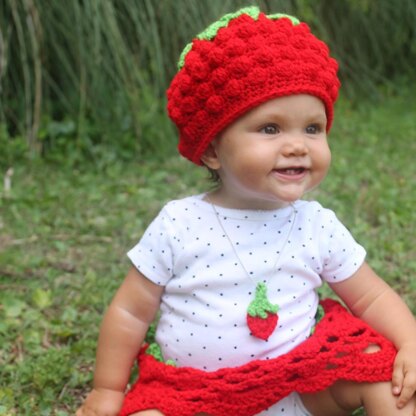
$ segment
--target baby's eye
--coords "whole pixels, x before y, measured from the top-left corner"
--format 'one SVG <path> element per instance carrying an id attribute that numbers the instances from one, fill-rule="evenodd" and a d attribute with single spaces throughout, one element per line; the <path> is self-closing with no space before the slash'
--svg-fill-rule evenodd
<path id="1" fill-rule="evenodd" d="M 265 134 L 272 135 L 277 134 L 279 130 L 277 125 L 272 124 L 268 124 L 260 129 L 260 132 Z"/>
<path id="2" fill-rule="evenodd" d="M 305 130 L 307 134 L 317 134 L 321 132 L 322 131 L 321 127 L 317 124 L 310 124 L 312 125 L 308 125 Z"/>

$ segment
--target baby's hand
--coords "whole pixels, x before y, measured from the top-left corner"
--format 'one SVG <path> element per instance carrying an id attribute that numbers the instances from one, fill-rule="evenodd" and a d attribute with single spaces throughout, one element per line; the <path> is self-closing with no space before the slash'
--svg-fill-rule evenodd
<path id="1" fill-rule="evenodd" d="M 124 393 L 117 391 L 97 388 L 92 390 L 87 397 L 83 404 L 76 413 L 76 416 L 117 416 L 122 406 L 124 398 Z"/>
<path id="2" fill-rule="evenodd" d="M 396 357 L 394 365 L 392 381 L 393 387 L 393 394 L 397 396 L 397 407 L 402 408 L 412 397 L 416 391 L 416 343 L 411 343 L 407 344 L 404 344 L 399 350 Z"/>

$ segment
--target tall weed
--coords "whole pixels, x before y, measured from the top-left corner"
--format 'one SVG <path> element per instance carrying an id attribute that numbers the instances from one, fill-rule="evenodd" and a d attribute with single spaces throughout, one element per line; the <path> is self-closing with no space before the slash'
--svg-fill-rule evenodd
<path id="1" fill-rule="evenodd" d="M 165 156 L 171 152 L 176 141 L 174 130 L 165 113 L 165 90 L 176 69 L 176 61 L 184 45 L 208 24 L 223 14 L 248 4 L 244 0 L 213 0 L 209 2 L 190 0 L 166 0 L 159 2 L 144 0 L 133 2 L 129 0 L 46 2 L 39 0 L 5 1 L 0 4 L 0 122 L 10 138 L 18 137 L 34 155 L 54 154 L 54 159 L 72 152 L 100 159 L 100 145 L 122 158 Z M 416 21 L 416 2 L 409 0 L 394 3 L 387 0 L 273 0 L 251 1 L 266 12 L 284 12 L 294 14 L 311 24 L 314 32 L 325 39 L 340 62 L 341 75 L 346 91 L 357 100 L 362 95 L 377 97 L 379 83 L 393 83 L 397 75 L 414 79 L 413 63 L 416 57 L 414 21 Z M 56 123 L 72 124 L 76 127 L 71 134 L 49 134 Z"/>

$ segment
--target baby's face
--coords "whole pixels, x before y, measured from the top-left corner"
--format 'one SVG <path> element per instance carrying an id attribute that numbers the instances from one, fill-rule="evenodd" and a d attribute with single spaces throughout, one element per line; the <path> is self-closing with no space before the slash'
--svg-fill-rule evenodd
<path id="1" fill-rule="evenodd" d="M 216 194 L 217 203 L 234 208 L 259 209 L 272 209 L 282 207 L 302 197 L 304 193 L 316 187 L 324 178 L 330 166 L 331 154 L 327 141 L 326 128 L 327 119 L 323 102 L 314 96 L 306 95 L 292 95 L 270 100 L 253 109 L 228 126 L 211 145 L 211 159 L 205 162 L 208 166 L 217 170 L 221 179 L 221 187 Z"/>

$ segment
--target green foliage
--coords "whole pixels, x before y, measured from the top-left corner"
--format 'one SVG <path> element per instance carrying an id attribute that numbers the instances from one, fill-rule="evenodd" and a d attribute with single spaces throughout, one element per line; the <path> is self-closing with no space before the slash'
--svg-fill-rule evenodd
<path id="1" fill-rule="evenodd" d="M 124 254 L 140 237 L 146 226 L 167 200 L 206 190 L 210 187 L 205 171 L 176 156 L 162 160 L 151 159 L 127 163 L 123 159 L 97 165 L 84 162 L 75 167 L 33 159 L 15 164 L 10 190 L 7 194 L 0 191 L 0 415 L 71 415 L 91 386 L 95 347 L 100 319 L 130 265 Z M 363 102 L 355 108 L 344 97 L 339 101 L 330 141 L 333 152 L 333 166 L 327 179 L 312 196 L 334 210 L 368 251 L 368 262 L 400 293 L 416 314 L 416 263 L 414 257 L 416 238 L 412 225 L 416 223 L 414 182 L 416 166 L 413 162 L 416 101 L 414 86 L 397 95 L 385 90 L 382 104 Z M 60 135 L 67 132 L 64 125 L 54 127 Z"/>
<path id="2" fill-rule="evenodd" d="M 175 132 L 165 113 L 165 90 L 176 69 L 177 59 L 186 42 L 220 16 L 248 4 L 241 0 L 213 0 L 209 2 L 182 0 L 155 2 L 148 0 L 42 2 L 38 0 L 0 3 L 0 166 L 3 182 L 7 170 L 10 188 L 0 187 L 0 415 L 71 415 L 90 385 L 98 327 L 102 314 L 129 265 L 123 253 L 137 241 L 147 224 L 166 200 L 208 189 L 205 173 L 174 156 Z M 368 250 L 370 264 L 393 285 L 416 313 L 415 236 L 411 225 L 416 223 L 414 181 L 416 170 L 413 159 L 416 103 L 414 81 L 416 7 L 412 0 L 393 2 L 386 0 L 282 0 L 278 2 L 252 1 L 267 13 L 286 12 L 309 22 L 315 32 L 325 39 L 340 62 L 344 89 L 353 100 L 340 99 L 330 142 L 335 156 L 330 176 L 313 196 L 334 209 Z M 363 96 L 379 99 L 369 103 Z"/>
<path id="3" fill-rule="evenodd" d="M 0 144 L 7 152 L 0 155 L 0 165 L 6 166 L 23 157 L 40 155 L 61 163 L 79 163 L 84 159 L 97 163 L 113 163 L 107 158 L 109 148 L 113 149 L 115 159 L 131 160 L 140 157 L 165 157 L 173 152 L 176 141 L 174 130 L 164 111 L 166 105 L 165 90 L 176 70 L 176 63 L 183 48 L 196 35 L 221 16 L 248 5 L 244 0 L 213 0 L 209 2 L 190 0 L 141 1 L 133 2 L 129 0 L 45 2 L 37 0 L 3 2 L 0 6 Z M 387 0 L 282 0 L 274 2 L 258 0 L 251 2 L 267 13 L 281 12 L 295 15 L 311 24 L 315 33 L 324 38 L 339 59 L 344 88 L 353 96 L 356 91 L 377 97 L 377 85 L 392 82 L 398 75 L 414 79 L 413 63 L 416 58 L 415 36 L 416 6 L 413 0 L 394 2 Z"/>
<path id="4" fill-rule="evenodd" d="M 23 138 L 18 136 L 14 137 L 10 137 L 7 131 L 6 125 L 0 123 L 0 146 L 1 152 L 0 163 L 0 167 L 3 171 L 12 166 L 16 162 L 20 162 L 26 159 L 28 155 L 29 149 L 26 142 Z"/>
<path id="5" fill-rule="evenodd" d="M 36 160 L 15 166 L 10 192 L 0 195 L 0 343 L 0 414 L 15 415 L 72 415 L 75 407 L 91 384 L 95 345 L 101 316 L 129 266 L 124 252 L 137 241 L 145 227 L 164 201 L 174 195 L 184 195 L 188 192 L 197 192 L 196 183 L 204 180 L 205 173 L 195 167 L 195 174 L 190 174 L 188 163 L 177 157 L 160 163 L 156 160 L 138 165 L 115 162 L 96 169 L 85 164 L 78 169 L 71 167 L 58 168 L 56 163 L 46 163 Z"/>
<path id="6" fill-rule="evenodd" d="M 394 81 L 399 77 L 414 76 L 413 63 L 416 58 L 416 35 L 413 28 L 416 17 L 416 4 L 411 0 L 405 0 L 398 2 L 393 2 L 389 0 L 353 0 L 343 1 L 319 0 L 310 7 L 311 23 L 315 30 L 322 35 L 339 61 L 341 77 L 350 96 L 354 96 L 358 93 L 359 100 L 363 93 L 378 99 L 378 85 L 387 84 L 394 87 Z"/>

